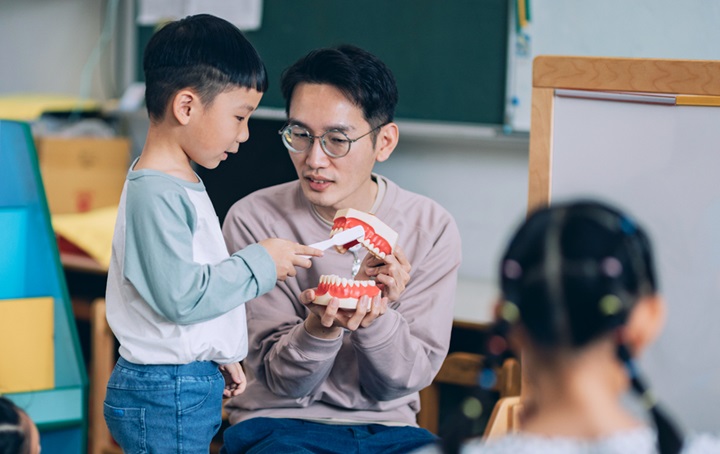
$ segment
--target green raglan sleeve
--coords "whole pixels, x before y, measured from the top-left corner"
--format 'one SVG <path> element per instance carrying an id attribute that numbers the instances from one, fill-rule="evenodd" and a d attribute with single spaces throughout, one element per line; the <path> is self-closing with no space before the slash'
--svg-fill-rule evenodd
<path id="1" fill-rule="evenodd" d="M 194 207 L 184 190 L 174 182 L 156 176 L 150 185 L 134 181 L 128 181 L 126 205 L 125 256 L 123 269 L 125 277 L 154 311 L 171 321 L 180 324 L 191 324 L 215 318 L 254 298 L 271 290 L 276 283 L 276 270 L 273 260 L 263 246 L 252 244 L 216 264 L 201 264 L 193 261 L 193 233 L 197 215 Z"/>

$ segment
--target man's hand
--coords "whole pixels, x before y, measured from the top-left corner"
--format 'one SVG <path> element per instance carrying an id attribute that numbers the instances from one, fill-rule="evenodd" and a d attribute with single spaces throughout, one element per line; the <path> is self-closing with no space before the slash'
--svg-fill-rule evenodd
<path id="1" fill-rule="evenodd" d="M 238 362 L 218 366 L 225 380 L 225 388 L 223 392 L 223 397 L 231 397 L 239 395 L 245 390 L 247 382 L 244 372 L 240 363 Z"/>
<path id="2" fill-rule="evenodd" d="M 356 280 L 364 280 L 373 278 L 385 297 L 390 301 L 397 301 L 400 297 L 410 279 L 409 273 L 411 269 L 411 265 L 400 247 L 396 245 L 393 255 L 386 256 L 384 260 L 380 259 L 369 253 L 365 257 L 358 273 L 355 277 Z"/>
<path id="3" fill-rule="evenodd" d="M 384 314 L 387 310 L 388 299 L 379 294 L 372 298 L 366 296 L 360 297 L 356 310 L 339 309 L 339 299 L 333 297 L 327 306 L 317 305 L 312 302 L 315 297 L 315 289 L 309 289 L 302 292 L 299 300 L 308 307 L 312 314 L 306 319 L 305 326 L 309 333 L 317 337 L 330 339 L 338 337 L 342 328 L 354 331 L 361 327 L 369 327 L 373 321 Z"/>

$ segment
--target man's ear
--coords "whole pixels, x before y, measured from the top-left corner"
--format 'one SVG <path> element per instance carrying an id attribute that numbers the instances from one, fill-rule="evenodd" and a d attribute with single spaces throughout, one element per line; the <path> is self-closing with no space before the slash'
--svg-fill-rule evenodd
<path id="1" fill-rule="evenodd" d="M 171 110 L 174 117 L 181 125 L 186 125 L 190 120 L 191 116 L 200 106 L 200 100 L 198 95 L 191 90 L 187 89 L 184 89 L 177 92 L 173 98 L 171 106 Z"/>
<path id="2" fill-rule="evenodd" d="M 666 306 L 663 298 L 656 294 L 641 298 L 636 304 L 631 313 L 624 330 L 624 337 L 625 341 L 633 355 L 637 356 L 649 345 L 656 340 L 661 332 L 665 322 L 666 316 Z"/>
<path id="3" fill-rule="evenodd" d="M 376 157 L 376 162 L 383 162 L 388 159 L 398 143 L 399 137 L 399 130 L 397 124 L 392 122 L 380 128 L 376 141 L 376 148 L 377 152 Z"/>

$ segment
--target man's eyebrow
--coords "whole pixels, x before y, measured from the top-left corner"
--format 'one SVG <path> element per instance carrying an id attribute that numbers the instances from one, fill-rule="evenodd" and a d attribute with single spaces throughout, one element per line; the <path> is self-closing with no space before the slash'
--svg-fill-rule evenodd
<path id="1" fill-rule="evenodd" d="M 332 125 L 332 124 L 327 126 L 323 132 L 331 130 L 338 130 L 344 132 L 351 131 L 355 129 L 354 127 L 343 124 L 338 124 Z M 290 117 L 287 121 L 287 125 L 294 125 L 302 127 L 308 130 L 312 129 L 308 125 L 301 121 Z"/>
<path id="2" fill-rule="evenodd" d="M 289 125 L 299 126 L 305 128 L 305 129 L 309 129 L 306 124 L 301 121 L 297 120 L 293 118 L 288 118 L 287 123 Z"/>

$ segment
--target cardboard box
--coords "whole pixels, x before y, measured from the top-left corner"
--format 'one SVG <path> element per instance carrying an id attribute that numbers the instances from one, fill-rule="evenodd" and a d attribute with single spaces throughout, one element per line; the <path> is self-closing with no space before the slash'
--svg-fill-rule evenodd
<path id="1" fill-rule="evenodd" d="M 41 172 L 46 195 L 51 213 L 56 214 L 75 213 L 89 211 L 94 209 L 118 205 L 129 164 L 130 154 L 130 141 L 125 138 L 82 138 L 42 137 L 36 139 Z"/>
<path id="2" fill-rule="evenodd" d="M 52 389 L 55 385 L 53 297 L 35 297 L 20 299 L 0 299 L 0 394 L 25 392 Z"/>

